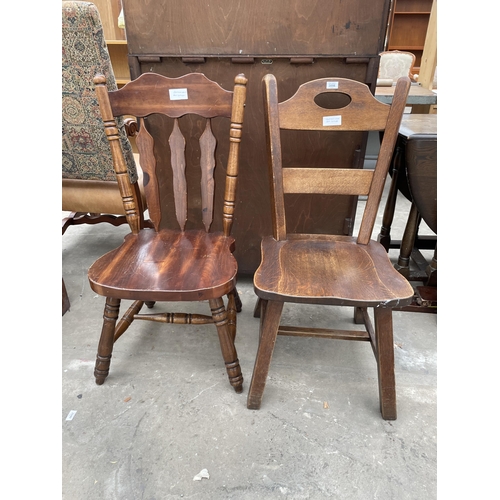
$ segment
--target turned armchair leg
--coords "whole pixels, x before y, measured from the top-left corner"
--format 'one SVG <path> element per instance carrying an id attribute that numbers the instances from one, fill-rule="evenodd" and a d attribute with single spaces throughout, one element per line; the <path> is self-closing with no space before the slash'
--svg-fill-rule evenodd
<path id="1" fill-rule="evenodd" d="M 120 304 L 120 299 L 107 297 L 104 311 L 102 332 L 99 343 L 94 373 L 97 385 L 102 385 L 108 375 L 114 342 L 115 327 L 119 312 Z"/>
<path id="2" fill-rule="evenodd" d="M 222 298 L 217 298 L 209 301 L 213 319 L 217 329 L 223 357 L 230 383 L 238 394 L 243 391 L 243 378 L 237 354 L 232 336 L 228 319 L 228 315 L 223 302 Z"/>

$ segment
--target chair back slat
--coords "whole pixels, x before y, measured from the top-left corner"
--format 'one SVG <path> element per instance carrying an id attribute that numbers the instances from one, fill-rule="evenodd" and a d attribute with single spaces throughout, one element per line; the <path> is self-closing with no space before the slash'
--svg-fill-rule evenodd
<path id="1" fill-rule="evenodd" d="M 184 230 L 187 219 L 187 186 L 185 172 L 186 167 L 185 152 L 185 147 L 186 141 L 179 127 L 177 117 L 174 121 L 173 129 L 168 141 L 171 149 L 171 164 L 173 175 L 173 188 L 174 194 L 175 210 L 177 221 L 181 230 Z"/>
<path id="2" fill-rule="evenodd" d="M 239 150 L 242 128 L 247 80 L 244 75 L 236 75 L 234 91 L 227 91 L 201 73 L 191 73 L 179 78 L 170 78 L 154 73 L 145 73 L 120 89 L 112 92 L 107 91 L 105 78 L 98 74 L 94 80 L 108 139 L 116 133 L 116 119 L 121 116 L 135 116 L 140 124 L 137 144 L 144 173 L 145 193 L 151 221 L 156 231 L 162 230 L 173 218 L 166 215 L 165 211 L 173 206 L 179 229 L 183 231 L 191 224 L 197 228 L 200 223 L 208 233 L 213 223 L 215 203 L 215 172 L 217 161 L 226 157 L 224 193 L 222 212 L 222 226 L 224 234 L 230 235 L 235 205 Z M 198 220 L 191 220 L 192 206 L 188 211 L 188 182 L 197 176 L 191 168 L 201 168 L 201 213 Z M 224 142 L 215 138 L 227 129 L 220 118 L 230 119 L 229 135 Z M 123 165 L 123 153 L 115 148 L 113 152 L 114 167 Z M 153 126 L 158 123 L 169 132 L 153 130 Z M 173 204 L 166 198 L 173 193 Z M 167 170 L 170 165 L 172 172 L 171 179 Z M 216 157 L 217 144 L 222 146 Z M 211 119 L 217 117 L 217 126 Z"/>
<path id="3" fill-rule="evenodd" d="M 201 178 L 201 203 L 203 224 L 208 232 L 213 219 L 214 195 L 215 185 L 214 181 L 215 159 L 215 152 L 217 141 L 212 132 L 210 120 L 207 118 L 205 130 L 200 138 L 200 156 Z"/>
<path id="4" fill-rule="evenodd" d="M 141 160 L 141 166 L 143 173 L 144 190 L 148 201 L 148 205 L 149 217 L 157 231 L 161 220 L 160 197 L 156 171 L 156 160 L 154 155 L 152 154 L 154 141 L 145 126 L 143 117 L 139 119 L 140 126 L 138 134 L 136 136 L 136 144 Z"/>

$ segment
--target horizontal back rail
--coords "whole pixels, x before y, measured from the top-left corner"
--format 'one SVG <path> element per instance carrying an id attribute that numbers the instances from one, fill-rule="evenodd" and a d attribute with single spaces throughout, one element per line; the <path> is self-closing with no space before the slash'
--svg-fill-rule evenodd
<path id="1" fill-rule="evenodd" d="M 281 129 L 311 130 L 365 131 L 373 131 L 385 129 L 390 106 L 379 102 L 372 94 L 366 84 L 342 78 L 330 78 L 311 81 L 301 85 L 295 94 L 287 100 L 278 104 L 280 120 L 279 125 Z M 352 97 L 347 99 L 349 103 L 341 107 L 330 110 L 315 103 L 315 97 L 322 94 L 342 94 Z M 368 106 L 368 112 L 359 112 Z"/>
<path id="2" fill-rule="evenodd" d="M 109 94 L 109 100 L 115 116 L 126 115 L 133 115 L 137 117 L 144 117 L 156 113 L 164 114 L 172 118 L 178 118 L 187 114 L 196 114 L 205 118 L 212 118 L 218 116 L 231 118 L 233 92 L 225 90 L 216 83 L 209 80 L 205 75 L 198 73 L 193 73 L 174 79 L 165 77 L 161 75 L 152 73 L 144 73 L 138 78 L 130 82 L 120 89 Z"/>
<path id="3" fill-rule="evenodd" d="M 373 170 L 339 169 L 341 168 L 283 168 L 283 193 L 292 193 L 357 195 L 368 195 L 373 177 Z"/>

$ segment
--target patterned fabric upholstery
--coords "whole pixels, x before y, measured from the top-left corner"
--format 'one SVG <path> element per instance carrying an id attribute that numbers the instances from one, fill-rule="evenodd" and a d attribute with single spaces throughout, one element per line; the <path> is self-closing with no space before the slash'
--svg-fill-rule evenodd
<path id="1" fill-rule="evenodd" d="M 117 86 L 103 34 L 102 25 L 98 10 L 92 2 L 62 1 L 62 177 L 69 179 L 102 180 L 115 181 L 115 177 L 109 143 L 106 137 L 94 89 L 93 78 L 98 72 L 106 75 L 108 90 L 116 90 Z M 122 119 L 119 124 L 122 137 L 122 145 L 131 181 L 136 183 L 137 173 L 131 145 L 127 137 Z"/>
<path id="2" fill-rule="evenodd" d="M 381 79 L 391 79 L 394 81 L 403 76 L 407 76 L 411 78 L 411 74 L 415 60 L 414 54 L 408 52 L 393 50 L 395 51 L 387 51 L 381 53 L 378 78 Z"/>

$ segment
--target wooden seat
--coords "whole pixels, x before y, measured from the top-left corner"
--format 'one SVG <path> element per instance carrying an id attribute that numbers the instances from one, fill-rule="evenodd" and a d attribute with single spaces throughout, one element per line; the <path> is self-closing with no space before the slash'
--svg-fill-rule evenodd
<path id="1" fill-rule="evenodd" d="M 242 75 L 236 76 L 234 91 L 226 91 L 202 74 L 194 73 L 177 78 L 170 78 L 147 72 L 118 91 L 108 92 L 104 76 L 100 75 L 94 79 L 101 112 L 112 153 L 116 176 L 122 187 L 124 209 L 131 230 L 121 246 L 99 258 L 90 268 L 88 274 L 91 288 L 97 293 L 106 297 L 104 320 L 94 373 L 98 384 L 102 384 L 108 375 L 113 345 L 136 318 L 175 324 L 216 324 L 223 357 L 231 385 L 241 393 L 243 380 L 234 343 L 236 331 L 236 312 L 242 308 L 236 289 L 237 263 L 233 255 L 235 241 L 230 235 L 235 207 L 239 146 L 241 138 L 247 79 Z M 140 125 L 136 140 L 144 175 L 144 185 L 152 227 L 145 227 L 134 198 L 118 137 L 115 118 L 122 115 L 136 116 Z M 158 302 L 209 301 L 211 315 L 162 312 L 147 314 L 140 313 L 144 304 L 151 308 Z M 185 170 L 186 154 L 196 154 L 198 158 L 200 184 L 189 189 L 200 189 L 202 202 L 197 211 L 187 208 L 188 175 Z M 163 180 L 166 173 L 156 168 L 155 141 L 168 140 L 170 146 L 174 193 L 166 192 Z M 198 124 L 199 136 L 183 137 L 183 119 Z M 164 124 L 161 137 L 152 137 L 148 131 L 146 119 Z M 216 151 L 218 133 L 229 134 L 229 151 Z M 212 216 L 215 209 L 222 210 L 222 228 L 212 228 Z M 117 324 L 120 303 L 122 299 L 133 300 L 132 304 Z M 222 187 L 222 194 L 217 197 L 216 184 Z M 193 153 L 186 146 L 197 145 Z M 223 301 L 227 295 L 227 307 Z"/>
<path id="2" fill-rule="evenodd" d="M 272 207 L 273 235 L 263 238 L 261 263 L 254 276 L 254 286 L 260 310 L 260 340 L 247 402 L 248 409 L 260 408 L 277 334 L 370 341 L 377 360 L 381 411 L 384 419 L 396 419 L 396 409 L 392 317 L 392 308 L 411 302 L 413 291 L 408 281 L 393 268 L 383 245 L 370 239 L 410 85 L 409 77 L 401 78 L 397 84 L 392 105 L 382 104 L 374 98 L 365 84 L 341 78 L 325 78 L 304 83 L 290 99 L 279 103 L 276 78 L 272 75 L 265 75 L 263 82 Z M 332 165 L 332 169 L 309 166 L 282 165 L 281 129 L 324 131 L 342 148 L 342 131 L 384 131 L 379 157 L 374 170 L 346 168 L 342 165 Z M 368 196 L 358 235 L 298 234 L 287 232 L 287 225 L 294 227 L 286 215 L 286 194 L 315 193 L 323 195 L 359 195 Z M 366 330 L 343 330 L 308 328 L 280 324 L 284 302 L 355 307 L 355 323 L 364 323 Z M 373 307 L 374 327 L 368 309 Z"/>

